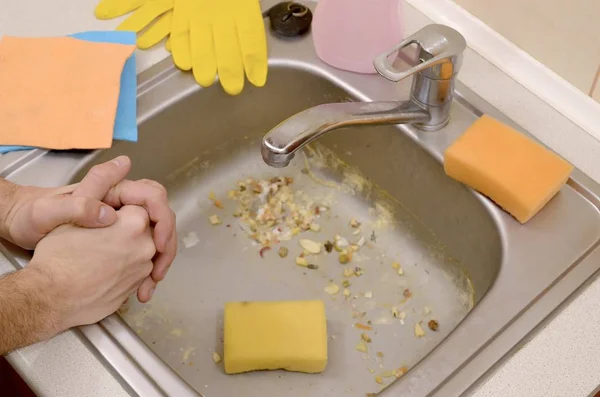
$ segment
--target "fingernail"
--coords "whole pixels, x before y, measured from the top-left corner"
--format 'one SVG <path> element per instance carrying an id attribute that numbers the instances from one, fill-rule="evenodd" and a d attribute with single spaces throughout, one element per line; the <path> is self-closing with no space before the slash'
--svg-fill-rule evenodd
<path id="1" fill-rule="evenodd" d="M 124 156 L 120 156 L 112 160 L 113 163 L 120 167 L 124 165 L 125 163 Z"/>
<path id="2" fill-rule="evenodd" d="M 155 288 L 151 288 L 149 292 L 149 300 L 151 299 L 155 290 Z"/>
<path id="3" fill-rule="evenodd" d="M 104 224 L 108 223 L 108 219 L 107 215 L 108 211 L 106 206 L 101 206 L 98 219 L 99 219 L 100 223 Z"/>

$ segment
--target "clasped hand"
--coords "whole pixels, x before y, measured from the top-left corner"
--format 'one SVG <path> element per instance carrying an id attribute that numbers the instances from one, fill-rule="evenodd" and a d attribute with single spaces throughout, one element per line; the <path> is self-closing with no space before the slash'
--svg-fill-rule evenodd
<path id="1" fill-rule="evenodd" d="M 137 291 L 137 297 L 142 302 L 149 301 L 157 284 L 164 278 L 176 254 L 177 242 L 174 213 L 169 206 L 165 187 L 151 180 L 130 181 L 125 178 L 131 167 L 129 157 L 121 156 L 113 160 L 93 167 L 80 183 L 58 188 L 20 187 L 13 185 L 12 200 L 0 228 L 3 237 L 26 249 L 36 249 L 27 271 L 34 272 L 54 287 L 48 294 L 55 311 L 56 332 L 74 326 L 96 322 L 116 311 L 132 292 Z"/>

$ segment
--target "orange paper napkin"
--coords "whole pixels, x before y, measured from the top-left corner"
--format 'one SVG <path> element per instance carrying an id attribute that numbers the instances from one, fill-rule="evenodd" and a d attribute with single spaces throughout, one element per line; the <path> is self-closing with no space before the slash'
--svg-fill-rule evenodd
<path id="1" fill-rule="evenodd" d="M 133 53 L 135 46 L 118 44 L 90 42 L 69 37 L 27 38 L 5 36 L 0 39 L 0 145 L 20 145 L 56 149 L 88 149 L 107 148 L 111 146 L 119 93 L 121 72 L 128 57 Z"/>

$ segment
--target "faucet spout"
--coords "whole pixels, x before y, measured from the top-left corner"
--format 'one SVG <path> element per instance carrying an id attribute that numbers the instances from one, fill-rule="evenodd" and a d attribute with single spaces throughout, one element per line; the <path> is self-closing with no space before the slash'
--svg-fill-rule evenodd
<path id="1" fill-rule="evenodd" d="M 331 131 L 345 127 L 389 124 L 426 123 L 430 118 L 430 113 L 412 101 L 394 102 L 363 102 L 335 103 L 319 105 L 303 111 L 289 118 L 278 125 L 266 134 L 262 140 L 261 151 L 264 160 L 268 165 L 279 168 L 287 166 L 294 157 L 295 153 L 306 145 Z"/>

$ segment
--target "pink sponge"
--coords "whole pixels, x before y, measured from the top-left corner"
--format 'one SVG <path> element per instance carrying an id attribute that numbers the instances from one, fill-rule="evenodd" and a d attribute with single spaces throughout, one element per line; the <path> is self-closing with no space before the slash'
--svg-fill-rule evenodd
<path id="1" fill-rule="evenodd" d="M 389 50 L 401 41 L 403 37 L 401 18 L 400 0 L 320 0 L 316 7 L 312 24 L 312 31 L 314 44 L 317 54 L 321 60 L 337 68 L 359 73 L 376 73 L 373 64 L 373 58 Z"/>

